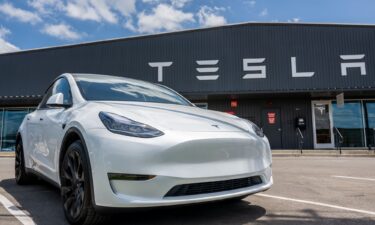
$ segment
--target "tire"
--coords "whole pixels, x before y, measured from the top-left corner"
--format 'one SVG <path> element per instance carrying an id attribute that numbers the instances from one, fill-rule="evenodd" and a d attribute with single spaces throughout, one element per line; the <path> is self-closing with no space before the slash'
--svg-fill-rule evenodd
<path id="1" fill-rule="evenodd" d="M 69 223 L 73 225 L 90 225 L 99 224 L 104 221 L 105 217 L 96 212 L 93 206 L 91 195 L 91 185 L 89 175 L 88 158 L 87 160 L 83 145 L 81 141 L 76 141 L 68 147 L 60 167 L 61 189 L 61 193 L 64 212 Z"/>
<path id="2" fill-rule="evenodd" d="M 17 184 L 20 185 L 25 185 L 31 183 L 31 182 L 33 179 L 32 175 L 31 174 L 27 174 L 25 167 L 25 163 L 23 147 L 22 140 L 20 140 L 16 146 L 15 153 L 15 179 Z"/>

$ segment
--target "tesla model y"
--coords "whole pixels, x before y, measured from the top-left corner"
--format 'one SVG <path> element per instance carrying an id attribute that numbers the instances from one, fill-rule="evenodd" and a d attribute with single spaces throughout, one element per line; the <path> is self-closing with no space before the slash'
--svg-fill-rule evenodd
<path id="1" fill-rule="evenodd" d="M 239 198 L 269 189 L 273 183 L 270 144 L 260 128 L 250 121 L 226 113 L 198 108 L 181 95 L 167 87 L 157 84 L 121 77 L 91 74 L 62 74 L 50 85 L 37 109 L 26 116 L 18 132 L 16 147 L 15 175 L 17 184 L 27 184 L 33 177 L 38 176 L 51 182 L 60 188 L 64 212 L 68 221 L 72 224 L 93 224 L 101 220 L 106 209 L 132 208 L 179 205 Z"/>

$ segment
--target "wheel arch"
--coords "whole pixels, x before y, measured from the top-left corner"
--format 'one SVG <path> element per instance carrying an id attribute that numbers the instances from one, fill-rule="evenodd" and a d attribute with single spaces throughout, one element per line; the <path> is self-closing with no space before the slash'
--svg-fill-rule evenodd
<path id="1" fill-rule="evenodd" d="M 72 127 L 68 129 L 68 130 L 65 134 L 62 142 L 59 155 L 58 166 L 58 171 L 60 186 L 61 184 L 61 167 L 63 159 L 68 148 L 71 144 L 78 140 L 80 140 L 82 143 L 85 156 L 86 160 L 87 158 L 87 163 L 89 175 L 91 200 L 93 205 L 95 206 L 95 198 L 92 174 L 90 158 L 85 140 L 81 132 L 78 128 L 74 127 Z"/>

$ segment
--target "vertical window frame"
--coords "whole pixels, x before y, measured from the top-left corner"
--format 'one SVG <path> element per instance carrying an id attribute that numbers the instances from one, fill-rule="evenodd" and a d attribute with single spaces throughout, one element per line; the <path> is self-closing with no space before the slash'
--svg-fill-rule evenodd
<path id="1" fill-rule="evenodd" d="M 1 108 L 1 116 L 0 121 L 1 119 L 0 123 L 1 121 L 0 132 L 0 151 L 4 151 L 2 149 L 2 141 L 3 131 L 4 115 L 4 108 Z"/>

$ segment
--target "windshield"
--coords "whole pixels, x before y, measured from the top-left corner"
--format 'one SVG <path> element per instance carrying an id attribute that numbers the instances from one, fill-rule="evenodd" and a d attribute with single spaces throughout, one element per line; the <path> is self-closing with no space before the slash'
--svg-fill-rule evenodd
<path id="1" fill-rule="evenodd" d="M 162 103 L 183 105 L 187 105 L 191 106 L 191 103 L 177 93 L 167 88 L 146 82 L 125 78 L 101 75 L 76 75 L 75 77 L 79 90 L 84 98 L 89 101 L 126 101 L 147 102 Z"/>

